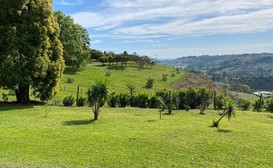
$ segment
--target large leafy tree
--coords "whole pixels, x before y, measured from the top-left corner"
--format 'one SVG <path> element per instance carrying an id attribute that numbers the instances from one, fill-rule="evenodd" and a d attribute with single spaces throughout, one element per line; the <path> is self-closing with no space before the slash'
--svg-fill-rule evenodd
<path id="1" fill-rule="evenodd" d="M 42 100 L 48 100 L 56 94 L 58 90 L 58 84 L 64 68 L 63 53 L 62 44 L 59 38 L 59 26 L 54 16 L 51 4 L 51 0 L 0 0 L 0 61 L 0 86 L 11 88 L 17 88 L 16 93 L 17 101 L 21 103 L 27 103 L 30 101 L 29 94 L 30 87 L 31 85 L 35 95 Z"/>
<path id="2" fill-rule="evenodd" d="M 77 69 L 86 64 L 90 56 L 89 48 L 90 44 L 90 40 L 88 32 L 83 27 L 79 25 L 74 23 L 73 19 L 69 16 L 64 15 L 61 11 L 58 11 L 54 13 L 60 26 L 60 36 L 64 49 L 64 57 L 66 66 L 69 66 Z"/>

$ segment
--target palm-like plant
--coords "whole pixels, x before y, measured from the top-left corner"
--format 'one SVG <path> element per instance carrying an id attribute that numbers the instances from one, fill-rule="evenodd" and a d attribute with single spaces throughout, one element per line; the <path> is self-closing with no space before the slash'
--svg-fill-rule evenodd
<path id="1" fill-rule="evenodd" d="M 100 107 L 102 107 L 105 103 L 107 99 L 108 93 L 108 82 L 97 81 L 92 85 L 91 86 L 87 92 L 88 98 L 88 102 L 93 111 L 94 115 L 94 120 L 98 120 L 98 118 Z"/>
<path id="2" fill-rule="evenodd" d="M 229 122 L 231 119 L 231 118 L 235 116 L 235 109 L 234 102 L 233 100 L 229 98 L 229 99 L 226 100 L 226 105 L 224 109 L 224 111 L 222 115 L 217 121 L 213 121 L 213 125 L 214 127 L 218 127 L 219 125 L 219 123 L 223 117 L 224 118 L 226 116 Z"/>

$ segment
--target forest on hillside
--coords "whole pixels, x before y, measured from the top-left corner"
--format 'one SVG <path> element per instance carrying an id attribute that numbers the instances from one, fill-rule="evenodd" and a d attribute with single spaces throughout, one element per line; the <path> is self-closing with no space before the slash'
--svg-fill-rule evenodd
<path id="1" fill-rule="evenodd" d="M 210 56 L 206 55 L 202 56 L 194 56 L 182 57 L 175 60 L 161 62 L 161 64 L 166 64 L 164 65 L 180 68 L 184 70 L 192 71 L 202 73 L 208 75 L 214 82 L 218 82 L 231 85 L 247 85 L 251 88 L 255 90 L 273 90 L 273 54 L 269 53 L 261 53 L 257 54 L 253 53 L 251 54 L 229 55 L 224 55 Z"/>

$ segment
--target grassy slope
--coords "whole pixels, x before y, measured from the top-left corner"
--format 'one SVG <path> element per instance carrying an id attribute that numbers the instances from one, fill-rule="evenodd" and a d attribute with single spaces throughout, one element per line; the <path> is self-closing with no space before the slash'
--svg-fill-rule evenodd
<path id="1" fill-rule="evenodd" d="M 164 88 L 168 89 L 172 89 L 185 76 L 185 72 L 181 72 L 181 74 L 176 74 L 176 77 L 171 77 L 171 74 L 175 69 L 161 65 L 157 65 L 151 68 L 153 69 L 146 68 L 141 70 L 133 64 L 129 64 L 125 71 L 117 70 L 108 70 L 100 64 L 89 64 L 85 69 L 81 71 L 74 75 L 64 74 L 61 80 L 60 91 L 57 95 L 55 99 L 61 100 L 65 96 L 72 95 L 76 97 L 77 86 L 80 86 L 80 90 L 81 94 L 85 96 L 88 88 L 94 81 L 101 80 L 107 80 L 110 82 L 109 85 L 110 91 L 123 92 L 129 92 L 127 85 L 130 84 L 136 86 L 136 92 L 146 92 L 150 93 Z M 155 80 L 153 89 L 146 89 L 145 87 L 147 78 L 151 78 Z M 162 81 L 162 74 L 169 74 L 167 82 Z M 74 83 L 67 83 L 67 78 L 74 78 Z M 15 101 L 15 96 L 9 96 L 9 101 Z M 107 78 L 106 74 L 107 71 L 111 71 L 111 75 Z M 8 91 L 3 91 L 4 93 L 8 94 Z M 0 94 L 0 101 L 2 101 L 2 97 Z M 51 102 L 51 104 L 54 100 L 54 98 Z"/>
<path id="2" fill-rule="evenodd" d="M 180 111 L 170 116 L 164 115 L 163 120 L 159 120 L 159 112 L 155 109 L 136 109 L 132 108 L 118 109 L 103 108 L 100 116 L 100 120 L 96 122 L 90 122 L 91 115 L 89 108 L 36 107 L 32 108 L 0 107 L 0 142 L 0 167 L 113 167 L 273 167 L 272 145 L 273 133 L 273 114 L 267 113 L 237 112 L 237 118 L 228 123 L 226 119 L 220 122 L 220 130 L 209 127 L 211 120 L 219 117 L 216 112 L 210 111 L 205 115 L 199 115 L 197 111 L 184 112 Z"/>
<path id="3" fill-rule="evenodd" d="M 151 69 L 147 69 L 139 70 L 135 65 L 129 64 L 125 71 L 117 70 L 110 70 L 111 75 L 108 78 L 106 75 L 107 70 L 106 67 L 101 67 L 99 63 L 99 65 L 88 65 L 85 70 L 79 72 L 75 75 L 71 75 L 65 74 L 62 79 L 60 86 L 61 90 L 57 97 L 62 97 L 66 95 L 70 95 L 71 94 L 76 95 L 77 86 L 80 86 L 81 93 L 85 95 L 88 88 L 94 81 L 101 80 L 106 80 L 110 81 L 109 86 L 110 91 L 123 92 L 129 92 L 127 85 L 130 84 L 136 86 L 136 92 L 142 92 L 144 91 L 149 93 L 165 88 L 173 88 L 175 84 L 176 84 L 185 76 L 185 72 L 178 74 L 174 77 L 170 77 L 173 70 L 172 68 L 160 65 L 157 65 Z M 151 78 L 155 80 L 153 89 L 146 89 L 145 87 L 147 78 Z M 162 79 L 162 74 L 169 74 L 168 81 L 163 83 Z M 67 81 L 68 76 L 70 78 L 74 78 L 74 83 L 68 84 Z"/>

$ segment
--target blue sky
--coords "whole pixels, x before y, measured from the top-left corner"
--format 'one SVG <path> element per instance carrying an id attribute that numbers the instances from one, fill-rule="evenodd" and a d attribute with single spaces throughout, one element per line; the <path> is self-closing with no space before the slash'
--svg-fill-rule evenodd
<path id="1" fill-rule="evenodd" d="M 147 55 L 151 57 L 166 58 L 176 58 L 191 55 L 213 55 L 268 52 L 273 52 L 273 0 L 203 0 L 201 1 L 193 0 L 95 0 L 53 0 L 53 6 L 54 10 L 60 10 L 67 15 L 71 16 L 75 22 L 81 25 L 88 30 L 91 38 L 91 48 L 106 51 L 112 51 L 120 53 L 126 50 L 130 53 L 136 52 L 140 55 Z"/>

